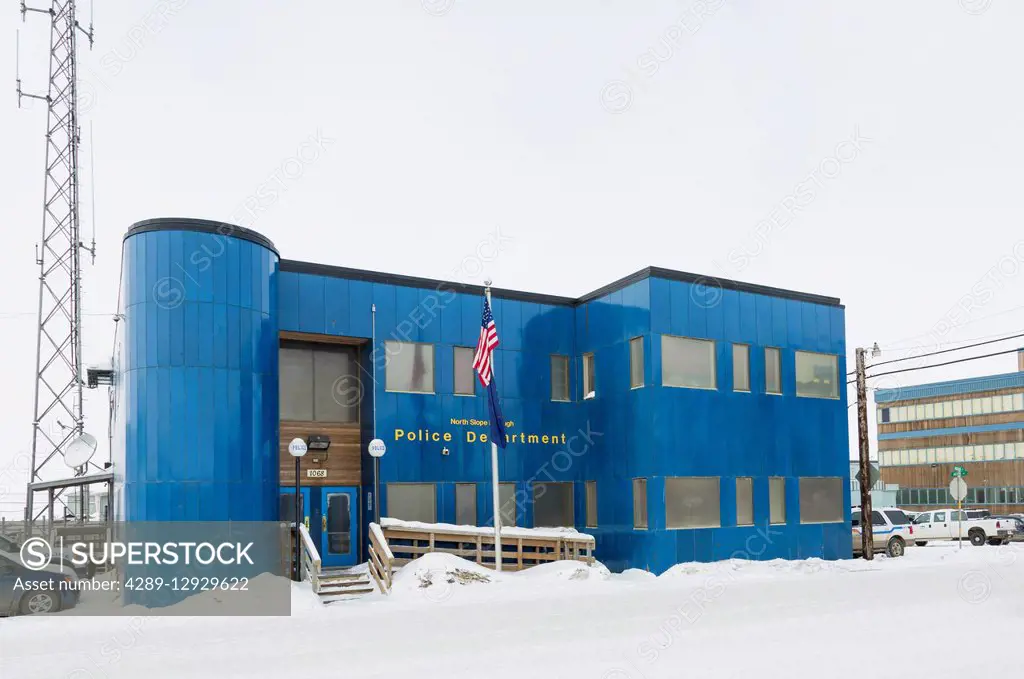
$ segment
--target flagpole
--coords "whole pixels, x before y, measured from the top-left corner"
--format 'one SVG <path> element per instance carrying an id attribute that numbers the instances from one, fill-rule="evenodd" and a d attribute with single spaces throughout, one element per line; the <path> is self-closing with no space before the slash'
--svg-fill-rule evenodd
<path id="1" fill-rule="evenodd" d="M 492 490 L 494 532 L 495 568 L 499 573 L 502 569 L 503 554 L 502 549 L 499 490 L 498 455 L 498 446 L 492 439 L 491 444 Z M 490 280 L 485 280 L 485 295 L 488 306 L 493 310 L 491 303 Z M 493 379 L 494 366 L 492 362 L 491 370 Z"/>

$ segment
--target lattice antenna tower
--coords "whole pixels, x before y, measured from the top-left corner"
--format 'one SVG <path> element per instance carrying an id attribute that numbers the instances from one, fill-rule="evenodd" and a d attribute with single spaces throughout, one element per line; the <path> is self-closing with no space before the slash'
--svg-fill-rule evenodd
<path id="1" fill-rule="evenodd" d="M 83 251 L 95 259 L 95 239 L 90 248 L 81 241 L 79 211 L 79 151 L 80 141 L 77 54 L 77 41 L 80 32 L 92 46 L 94 36 L 91 6 L 89 28 L 85 29 L 77 20 L 76 0 L 52 0 L 48 8 L 28 7 L 23 0 L 20 6 L 23 22 L 29 12 L 48 16 L 50 23 L 49 82 L 46 95 L 23 92 L 19 71 L 16 77 L 19 108 L 24 98 L 46 102 L 47 109 L 42 234 L 36 253 L 36 262 L 39 266 L 39 292 L 33 428 L 29 484 L 49 476 L 60 478 L 68 476 L 64 456 L 68 443 L 82 434 L 84 429 L 82 360 L 81 255 Z M 27 492 L 26 519 L 33 522 L 41 512 L 33 514 L 33 492 Z M 76 477 L 86 474 L 92 463 L 88 462 L 74 469 Z"/>

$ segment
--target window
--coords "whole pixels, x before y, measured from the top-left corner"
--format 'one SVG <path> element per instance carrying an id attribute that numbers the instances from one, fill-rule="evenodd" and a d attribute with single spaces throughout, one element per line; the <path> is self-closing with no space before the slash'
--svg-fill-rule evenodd
<path id="1" fill-rule="evenodd" d="M 569 380 L 568 357 L 563 355 L 551 355 L 551 401 L 569 401 Z"/>
<path id="2" fill-rule="evenodd" d="M 733 360 L 733 391 L 750 392 L 749 354 L 749 346 L 740 344 L 734 344 L 732 348 Z"/>
<path id="3" fill-rule="evenodd" d="M 885 510 L 884 513 L 886 517 L 890 520 L 893 525 L 900 526 L 909 525 L 911 522 L 905 513 L 899 510 Z"/>
<path id="4" fill-rule="evenodd" d="M 595 359 L 593 353 L 585 353 L 583 356 L 583 387 L 584 399 L 594 398 L 596 394 L 595 377 Z"/>
<path id="5" fill-rule="evenodd" d="M 500 520 L 502 526 L 516 526 L 518 519 L 518 503 L 516 497 L 515 483 L 499 483 L 499 494 Z"/>
<path id="6" fill-rule="evenodd" d="M 666 507 L 666 528 L 704 528 L 721 526 L 719 477 L 667 477 L 665 481 Z"/>
<path id="7" fill-rule="evenodd" d="M 851 512 L 851 523 L 854 528 L 860 526 L 862 513 L 859 509 L 856 509 Z"/>
<path id="8" fill-rule="evenodd" d="M 942 512 L 935 512 L 933 520 L 935 522 L 946 522 L 946 512 Z"/>
<path id="9" fill-rule="evenodd" d="M 931 513 L 923 513 L 916 516 L 914 520 L 914 524 L 921 525 L 919 524 L 931 523 Z"/>
<path id="10" fill-rule="evenodd" d="M 596 481 L 585 481 L 585 511 L 586 527 L 598 527 L 598 509 Z"/>
<path id="11" fill-rule="evenodd" d="M 964 414 L 963 409 L 963 401 L 953 401 L 952 404 L 952 415 L 955 417 L 959 417 Z"/>
<path id="12" fill-rule="evenodd" d="M 886 526 L 885 519 L 879 511 L 872 511 L 872 526 Z"/>
<path id="13" fill-rule="evenodd" d="M 769 480 L 769 499 L 770 505 L 769 520 L 771 524 L 786 524 L 785 477 L 771 477 Z"/>
<path id="14" fill-rule="evenodd" d="M 386 391 L 413 393 L 434 393 L 434 346 L 430 344 L 385 341 L 385 351 L 387 360 L 385 368 L 386 375 L 385 382 Z"/>
<path id="15" fill-rule="evenodd" d="M 781 377 L 780 349 L 769 347 L 765 349 L 765 385 L 766 393 L 771 394 L 782 394 Z"/>
<path id="16" fill-rule="evenodd" d="M 753 479 L 748 477 L 736 478 L 736 509 L 737 515 L 736 526 L 745 526 L 754 525 L 753 496 Z"/>
<path id="17" fill-rule="evenodd" d="M 800 522 L 804 524 L 841 522 L 844 520 L 842 479 L 838 477 L 807 477 L 799 479 L 799 502 Z"/>
<path id="18" fill-rule="evenodd" d="M 643 478 L 634 478 L 633 483 L 633 519 L 634 529 L 648 529 L 647 499 L 647 479 Z"/>
<path id="19" fill-rule="evenodd" d="M 454 393 L 457 395 L 475 395 L 475 390 L 476 378 L 473 368 L 473 363 L 475 355 L 475 349 L 467 347 L 454 347 Z"/>
<path id="20" fill-rule="evenodd" d="M 362 386 L 358 373 L 357 348 L 341 345 L 298 343 L 282 343 L 279 353 L 279 400 L 280 416 L 282 420 L 344 423 L 356 423 L 359 418 L 359 405 L 363 395 Z"/>
<path id="21" fill-rule="evenodd" d="M 925 405 L 925 419 L 934 419 L 935 415 L 935 406 L 932 402 Z"/>
<path id="22" fill-rule="evenodd" d="M 573 484 L 568 482 L 549 482 L 545 483 L 534 483 L 533 488 L 534 518 L 534 527 L 570 527 L 574 526 L 573 507 Z"/>
<path id="23" fill-rule="evenodd" d="M 942 404 L 943 413 L 942 411 L 942 417 L 948 418 L 953 416 L 953 401 L 945 401 Z"/>
<path id="24" fill-rule="evenodd" d="M 837 357 L 832 355 L 801 351 L 796 351 L 795 355 L 796 375 L 796 392 L 799 397 L 838 399 L 839 395 Z"/>
<path id="25" fill-rule="evenodd" d="M 280 493 L 279 498 L 279 521 L 287 523 L 294 523 L 295 519 L 295 494 L 293 488 L 292 492 Z M 300 515 L 305 515 L 304 508 L 304 498 L 300 492 L 299 501 L 299 505 Z M 73 499 L 77 496 L 71 495 L 68 499 Z"/>
<path id="26" fill-rule="evenodd" d="M 883 408 L 879 410 L 881 415 L 880 420 L 883 423 L 890 423 L 890 414 L 891 408 Z"/>
<path id="27" fill-rule="evenodd" d="M 630 384 L 631 388 L 636 388 L 644 386 L 644 358 L 643 337 L 637 337 L 630 340 L 629 344 L 630 366 Z"/>
<path id="28" fill-rule="evenodd" d="M 388 483 L 387 488 L 387 516 L 396 519 L 432 523 L 436 522 L 436 498 L 435 485 L 426 483 Z"/>
<path id="29" fill-rule="evenodd" d="M 455 483 L 455 490 L 456 525 L 460 525 L 477 526 L 477 507 L 476 484 L 472 483 Z"/>
<path id="30" fill-rule="evenodd" d="M 666 386 L 711 389 L 716 389 L 714 341 L 702 340 L 666 335 L 662 335 L 662 384 Z"/>

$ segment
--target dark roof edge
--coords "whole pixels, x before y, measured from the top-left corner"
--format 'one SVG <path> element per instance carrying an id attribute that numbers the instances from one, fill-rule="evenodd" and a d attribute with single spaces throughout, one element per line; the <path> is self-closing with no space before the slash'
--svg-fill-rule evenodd
<path id="1" fill-rule="evenodd" d="M 189 231 L 234 237 L 254 243 L 270 250 L 279 256 L 279 252 L 270 240 L 256 231 L 224 222 L 193 218 L 154 218 L 137 222 L 131 226 L 124 236 L 124 240 L 141 233 L 160 231 Z"/>
<path id="2" fill-rule="evenodd" d="M 713 289 L 727 289 L 844 308 L 838 298 L 829 297 L 712 277 L 655 267 L 648 267 L 615 281 L 579 298 L 574 298 L 491 287 L 492 297 L 552 305 L 578 306 L 598 299 L 642 280 L 653 277 L 683 282 L 705 285 Z M 411 287 L 450 290 L 464 294 L 483 295 L 484 287 L 448 281 L 283 259 L 279 262 L 281 271 L 343 278 Z"/>
<path id="3" fill-rule="evenodd" d="M 808 293 L 715 277 L 698 275 L 691 273 L 657 267 L 648 267 L 647 272 L 652 277 L 703 285 L 711 289 L 721 290 L 726 289 L 806 302 L 843 308 L 839 298 Z"/>
<path id="4" fill-rule="evenodd" d="M 484 292 L 483 286 L 404 275 L 380 272 L 292 260 L 282 259 L 280 263 L 280 271 L 359 280 L 374 283 L 390 284 L 408 287 L 425 288 L 483 296 Z M 576 305 L 576 300 L 572 298 L 491 287 L 492 297 L 552 305 L 571 306 Z"/>

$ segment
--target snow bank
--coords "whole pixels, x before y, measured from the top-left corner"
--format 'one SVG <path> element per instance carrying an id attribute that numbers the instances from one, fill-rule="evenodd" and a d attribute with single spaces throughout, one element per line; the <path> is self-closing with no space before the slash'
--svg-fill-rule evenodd
<path id="1" fill-rule="evenodd" d="M 593 566 L 581 561 L 569 560 L 562 560 L 539 565 L 511 574 L 515 578 L 525 581 L 547 581 L 570 580 L 574 581 L 589 580 L 601 581 L 608 580 L 611 576 L 610 572 L 601 562 L 595 562 Z"/>
<path id="2" fill-rule="evenodd" d="M 611 575 L 612 579 L 619 581 L 632 582 L 641 582 L 654 580 L 658 577 L 649 571 L 633 568 L 635 569 L 627 569 L 621 573 L 613 574 Z"/>

